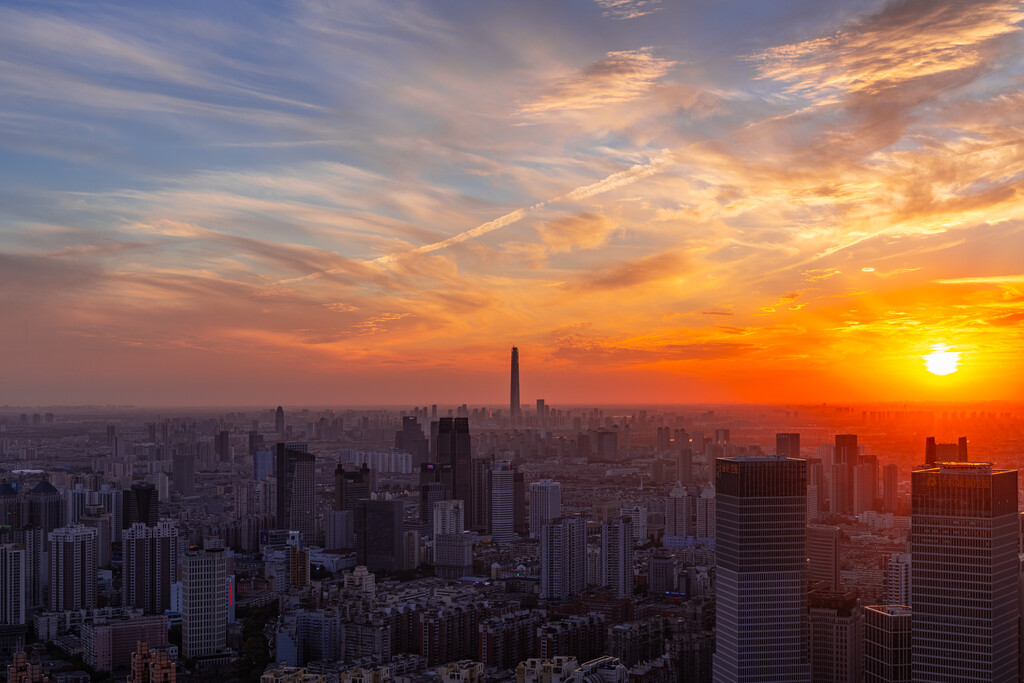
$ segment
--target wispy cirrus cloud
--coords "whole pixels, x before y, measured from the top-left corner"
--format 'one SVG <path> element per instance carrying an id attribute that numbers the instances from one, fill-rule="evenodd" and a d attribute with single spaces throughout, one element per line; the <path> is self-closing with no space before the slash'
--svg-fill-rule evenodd
<path id="1" fill-rule="evenodd" d="M 575 74 L 557 83 L 549 92 L 533 102 L 523 106 L 519 111 L 522 116 L 531 117 L 562 111 L 576 111 L 597 109 L 632 102 L 642 97 L 653 89 L 661 78 L 675 65 L 674 61 L 654 56 L 652 48 L 646 47 L 633 50 L 609 52 L 604 58 L 591 64 Z"/>
<path id="2" fill-rule="evenodd" d="M 596 4 L 603 9 L 603 16 L 619 20 L 634 19 L 654 13 L 662 9 L 661 0 L 595 0 Z"/>

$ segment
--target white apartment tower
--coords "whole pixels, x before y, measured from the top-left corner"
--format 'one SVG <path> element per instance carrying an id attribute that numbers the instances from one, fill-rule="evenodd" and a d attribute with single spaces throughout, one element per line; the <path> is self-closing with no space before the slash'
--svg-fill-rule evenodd
<path id="1" fill-rule="evenodd" d="M 634 586 L 633 561 L 633 538 L 632 521 L 630 517 L 618 517 L 608 521 L 602 526 L 601 537 L 602 585 L 611 588 L 617 597 L 626 597 L 632 595 Z"/>
<path id="2" fill-rule="evenodd" d="M 182 644 L 183 654 L 187 659 L 213 655 L 224 650 L 226 642 L 227 610 L 225 591 L 226 587 L 226 558 L 223 549 L 192 550 L 185 553 L 182 559 Z"/>
<path id="3" fill-rule="evenodd" d="M 587 541 L 586 536 L 586 519 L 580 515 L 555 519 L 543 525 L 541 533 L 541 598 L 547 600 L 567 601 L 585 590 L 586 582 Z"/>

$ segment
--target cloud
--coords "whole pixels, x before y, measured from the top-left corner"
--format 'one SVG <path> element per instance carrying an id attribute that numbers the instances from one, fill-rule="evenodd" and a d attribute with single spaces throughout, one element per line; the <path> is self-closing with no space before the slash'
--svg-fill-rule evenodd
<path id="1" fill-rule="evenodd" d="M 622 20 L 637 18 L 662 10 L 661 0 L 595 0 L 596 4 L 603 9 L 602 15 L 607 18 Z"/>
<path id="2" fill-rule="evenodd" d="M 604 244 L 610 234 L 618 228 L 617 224 L 605 215 L 589 212 L 583 212 L 579 214 L 558 219 L 548 222 L 538 229 L 544 242 L 554 251 L 570 251 L 574 249 L 593 249 Z"/>
<path id="3" fill-rule="evenodd" d="M 674 61 L 653 56 L 649 47 L 634 50 L 609 52 L 604 59 L 595 62 L 575 75 L 560 82 L 545 95 L 534 102 L 524 106 L 518 111 L 522 116 L 533 116 L 561 111 L 574 111 L 598 109 L 634 101 L 642 97 L 655 87 L 659 79 L 675 65 Z"/>
<path id="4" fill-rule="evenodd" d="M 959 284 L 984 284 L 1009 285 L 1024 284 L 1024 274 L 1019 275 L 991 276 L 970 277 L 941 279 L 934 281 L 940 284 L 954 285 Z"/>
<path id="5" fill-rule="evenodd" d="M 616 263 L 606 267 L 594 269 L 588 274 L 577 281 L 574 287 L 589 290 L 612 290 L 632 287 L 672 277 L 682 277 L 687 271 L 685 258 L 681 252 L 667 252 L 654 254 L 630 261 Z"/>
<path id="6" fill-rule="evenodd" d="M 841 94 L 876 94 L 897 84 L 933 76 L 972 69 L 983 65 L 987 58 L 987 48 L 993 40 L 1020 30 L 1018 24 L 1024 17 L 1019 3 L 1002 0 L 975 2 L 962 1 L 936 2 L 929 0 L 898 0 L 831 35 L 769 49 L 756 55 L 761 77 L 788 83 L 790 92 L 810 94 L 824 101 Z"/>

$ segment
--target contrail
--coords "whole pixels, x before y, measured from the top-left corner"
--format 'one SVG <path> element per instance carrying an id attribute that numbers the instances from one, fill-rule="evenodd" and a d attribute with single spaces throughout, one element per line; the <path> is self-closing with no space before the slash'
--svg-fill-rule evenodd
<path id="1" fill-rule="evenodd" d="M 589 198 L 638 181 L 658 173 L 673 162 L 672 154 L 666 150 L 646 164 L 638 164 L 589 185 L 579 187 L 564 195 L 531 206 L 525 209 L 518 209 L 466 231 L 440 241 L 420 246 L 404 252 L 378 257 L 369 263 L 384 264 L 393 262 L 399 257 L 410 254 L 430 253 L 494 231 L 517 222 L 531 212 L 552 204 L 568 200 L 573 201 Z"/>

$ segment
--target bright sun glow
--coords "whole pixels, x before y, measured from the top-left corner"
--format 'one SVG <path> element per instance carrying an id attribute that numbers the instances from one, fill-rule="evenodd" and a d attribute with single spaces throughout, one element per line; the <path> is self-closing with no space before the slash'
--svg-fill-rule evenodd
<path id="1" fill-rule="evenodd" d="M 933 374 L 941 376 L 948 375 L 957 371 L 960 360 L 960 353 L 952 351 L 944 344 L 937 344 L 932 346 L 932 353 L 923 356 L 927 370 Z"/>

